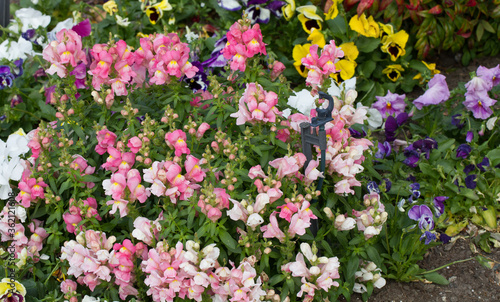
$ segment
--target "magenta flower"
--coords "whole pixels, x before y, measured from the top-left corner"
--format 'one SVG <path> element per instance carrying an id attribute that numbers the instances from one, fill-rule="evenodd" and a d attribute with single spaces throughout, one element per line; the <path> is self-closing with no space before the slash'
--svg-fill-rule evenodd
<path id="1" fill-rule="evenodd" d="M 413 101 L 413 104 L 420 110 L 425 106 L 432 105 L 436 105 L 441 103 L 447 100 L 450 96 L 450 92 L 448 86 L 446 82 L 446 77 L 440 74 L 436 74 L 428 83 L 428 88 L 425 93 Z"/>
<path id="2" fill-rule="evenodd" d="M 372 104 L 372 107 L 378 110 L 382 116 L 386 117 L 392 115 L 396 116 L 400 113 L 405 111 L 406 104 L 404 100 L 405 100 L 406 94 L 400 95 L 388 91 L 386 96 L 382 97 L 380 96 L 376 96 L 377 100 L 376 102 Z"/>
<path id="3" fill-rule="evenodd" d="M 186 135 L 183 131 L 179 129 L 165 135 L 165 140 L 167 144 L 175 149 L 175 156 L 180 156 L 183 154 L 190 154 L 190 150 L 187 146 L 186 139 L 187 139 Z"/>

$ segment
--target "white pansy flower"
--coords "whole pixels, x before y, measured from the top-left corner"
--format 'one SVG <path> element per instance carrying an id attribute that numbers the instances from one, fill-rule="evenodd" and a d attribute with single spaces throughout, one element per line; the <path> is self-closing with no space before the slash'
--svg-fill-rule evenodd
<path id="1" fill-rule="evenodd" d="M 82 302 L 99 302 L 100 300 L 100 298 L 97 298 L 85 295 L 83 299 L 82 298 Z"/>
<path id="2" fill-rule="evenodd" d="M 117 14 L 116 15 L 116 20 L 118 25 L 123 27 L 127 27 L 129 26 L 131 22 L 127 19 L 129 18 L 123 18 Z"/>
<path id="3" fill-rule="evenodd" d="M 73 21 L 73 18 L 69 18 L 65 20 L 60 22 L 49 32 L 48 31 L 47 37 L 49 41 L 49 42 L 57 40 L 56 39 L 56 34 L 63 29 L 72 29 L 73 26 L 77 24 Z"/>
<path id="4" fill-rule="evenodd" d="M 338 87 L 334 82 L 333 84 L 329 89 L 328 87 L 327 93 L 332 96 L 336 96 L 336 97 L 340 98 L 341 94 L 342 91 L 355 90 L 356 84 L 356 78 L 354 77 L 350 79 L 343 82 Z"/>
<path id="5" fill-rule="evenodd" d="M 374 108 L 369 108 L 368 107 L 367 112 L 368 120 L 367 118 L 368 126 L 372 129 L 376 129 L 380 127 L 383 123 L 383 118 L 382 116 L 378 110 Z"/>
<path id="6" fill-rule="evenodd" d="M 490 118 L 486 123 L 486 125 L 487 129 L 491 131 L 492 129 L 493 131 L 493 129 L 498 118 L 498 117 L 495 116 L 495 117 Z"/>
<path id="7" fill-rule="evenodd" d="M 20 206 L 16 206 L 15 211 L 15 215 L 23 224 L 26 220 L 27 216 L 26 209 L 24 207 Z"/>
<path id="8" fill-rule="evenodd" d="M 0 45 L 0 59 L 6 59 L 10 61 L 14 61 L 20 58 L 26 60 L 28 55 L 33 56 L 37 54 L 33 50 L 32 43 L 28 41 L 21 37 L 20 36 L 18 41 L 4 40 Z"/>
<path id="9" fill-rule="evenodd" d="M 30 29 L 36 29 L 40 27 L 46 28 L 50 24 L 51 18 L 50 16 L 42 14 L 41 12 L 32 8 L 21 8 L 15 12 L 15 16 L 19 19 L 22 25 L 21 29 L 21 33 L 23 33 Z M 15 20 L 12 20 L 12 25 L 8 28 L 16 31 L 14 32 L 19 32 L 19 26 Z"/>
<path id="10" fill-rule="evenodd" d="M 310 112 L 311 110 L 316 108 L 315 100 L 318 99 L 318 96 L 312 96 L 309 90 L 305 89 L 304 89 L 299 92 L 294 92 L 295 95 L 289 97 L 288 101 L 288 105 L 291 107 L 296 109 L 303 114 L 307 116 L 310 116 Z"/>
<path id="11" fill-rule="evenodd" d="M 354 292 L 362 294 L 363 293 L 367 292 L 367 289 L 365 285 L 359 283 L 355 283 L 353 289 Z"/>

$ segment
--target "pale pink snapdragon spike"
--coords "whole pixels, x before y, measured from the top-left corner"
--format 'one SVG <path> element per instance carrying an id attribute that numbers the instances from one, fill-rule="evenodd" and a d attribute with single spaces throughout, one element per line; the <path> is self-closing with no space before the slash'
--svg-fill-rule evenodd
<path id="1" fill-rule="evenodd" d="M 43 51 L 43 58 L 52 64 L 46 72 L 50 74 L 57 73 L 59 77 L 63 78 L 67 76 L 68 71 L 68 67 L 76 67 L 80 62 L 87 63 L 86 56 L 82 49 L 81 37 L 72 30 L 70 29 L 63 29 L 56 34 L 56 41 L 52 41 Z"/>
<path id="2" fill-rule="evenodd" d="M 137 239 L 142 241 L 150 246 L 153 242 L 154 236 L 154 231 L 152 232 L 155 228 L 152 224 L 152 221 L 144 217 L 137 217 L 134 222 L 133 225 L 134 225 L 134 229 L 132 232 L 132 236 Z"/>
<path id="3" fill-rule="evenodd" d="M 111 214 L 116 214 L 114 213 L 118 210 L 121 218 L 126 217 L 129 211 L 129 210 L 127 206 L 128 204 L 128 200 L 122 199 L 118 199 L 116 200 L 110 200 L 105 203 L 108 205 L 112 205 L 112 210 L 108 213 Z"/>
<path id="4" fill-rule="evenodd" d="M 127 182 L 126 175 L 118 172 L 112 174 L 110 179 L 105 179 L 102 184 L 106 195 L 111 196 L 114 200 L 118 200 L 124 197 L 125 195 L 125 190 L 127 187 Z"/>
<path id="5" fill-rule="evenodd" d="M 186 135 L 183 131 L 178 129 L 165 135 L 165 140 L 167 144 L 170 147 L 175 149 L 175 156 L 180 156 L 183 154 L 190 154 L 190 150 L 187 146 L 186 139 L 187 139 Z"/>
<path id="6" fill-rule="evenodd" d="M 136 169 L 132 169 L 128 171 L 126 176 L 127 180 L 127 188 L 129 189 L 130 193 L 129 200 L 132 202 L 136 200 L 137 199 L 140 203 L 144 203 L 149 196 L 150 196 L 150 192 L 146 190 L 146 189 L 141 183 L 141 177 L 140 172 Z"/>
<path id="7" fill-rule="evenodd" d="M 69 233 L 74 233 L 75 235 L 79 233 L 83 228 L 83 226 L 80 226 L 79 229 L 76 228 L 79 223 L 83 220 L 80 214 L 80 209 L 74 206 L 70 207 L 69 212 L 65 212 L 62 216 L 64 221 L 66 224 L 66 228 Z"/>
<path id="8" fill-rule="evenodd" d="M 259 229 L 263 232 L 263 237 L 266 238 L 277 238 L 280 242 L 284 242 L 285 237 L 286 237 L 284 233 L 280 228 L 276 217 L 277 212 L 276 211 L 271 214 L 269 219 L 270 221 L 271 222 L 267 225 L 263 226 Z"/>

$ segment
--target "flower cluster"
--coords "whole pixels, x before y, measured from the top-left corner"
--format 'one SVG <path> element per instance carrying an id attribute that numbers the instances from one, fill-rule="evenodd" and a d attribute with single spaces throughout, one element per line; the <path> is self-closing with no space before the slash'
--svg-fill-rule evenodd
<path id="1" fill-rule="evenodd" d="M 98 213 L 97 208 L 97 204 L 96 199 L 92 197 L 88 197 L 88 198 L 82 201 L 81 200 L 77 202 L 73 199 L 69 200 L 70 207 L 68 211 L 62 215 L 63 219 L 66 224 L 66 228 L 69 233 L 73 233 L 76 235 L 81 231 L 82 231 L 84 226 L 82 224 L 78 229 L 77 226 L 84 218 L 87 219 L 96 218 L 99 222 L 102 219 Z"/>
<path id="2" fill-rule="evenodd" d="M 185 246 L 179 242 L 175 246 L 170 248 L 165 242 L 158 242 L 155 249 L 150 249 L 146 259 L 142 261 L 141 269 L 146 275 L 145 284 L 149 286 L 147 293 L 155 301 L 173 301 L 176 297 L 192 299 L 198 301 L 202 301 L 202 294 L 207 293 L 219 301 L 255 301 L 265 294 L 261 287 L 261 278 L 257 274 L 253 264 L 255 260 L 243 260 L 237 268 L 221 267 L 218 261 L 220 250 L 215 244 L 211 244 L 200 250 L 200 245 L 190 239 Z"/>
<path id="3" fill-rule="evenodd" d="M 370 238 L 379 234 L 382 229 L 383 225 L 387 221 L 388 214 L 385 210 L 385 206 L 380 202 L 380 194 L 373 192 L 372 193 L 364 195 L 363 200 L 363 204 L 367 207 L 364 211 L 359 211 L 353 210 L 352 213 L 356 218 L 356 221 L 358 230 L 363 232 L 366 240 Z"/>
<path id="4" fill-rule="evenodd" d="M 127 295 L 137 296 L 138 292 L 132 285 L 135 280 L 133 271 L 134 267 L 133 261 L 138 257 L 142 257 L 142 252 L 146 250 L 143 244 L 139 243 L 135 246 L 127 239 L 121 244 L 115 243 L 116 239 L 114 236 L 107 237 L 105 233 L 88 230 L 84 233 L 80 233 L 75 240 L 67 241 L 61 249 L 61 260 L 66 260 L 69 264 L 68 274 L 77 278 L 77 282 L 82 285 L 86 285 L 92 291 L 103 282 L 110 282 L 114 275 L 114 284 L 119 285 L 119 294 L 121 299 L 126 299 Z"/>
<path id="5" fill-rule="evenodd" d="M 367 292 L 367 288 L 365 284 L 372 283 L 373 287 L 380 289 L 386 285 L 386 281 L 381 275 L 381 269 L 377 267 L 375 263 L 371 262 L 363 261 L 361 269 L 355 273 L 356 282 L 354 286 L 353 291 L 361 294 Z"/>
<path id="6" fill-rule="evenodd" d="M 2 171 L 2 177 L 0 181 L 0 199 L 4 200 L 8 198 L 10 193 L 12 193 L 12 189 L 10 185 L 10 180 L 16 181 L 20 180 L 26 167 L 25 161 L 20 157 L 29 151 L 28 143 L 28 139 L 25 133 L 21 129 L 8 136 L 6 143 L 0 139 L 0 171 Z"/>
<path id="7" fill-rule="evenodd" d="M 251 58 L 258 54 L 266 55 L 266 51 L 265 44 L 262 40 L 262 35 L 259 24 L 256 24 L 251 27 L 241 22 L 235 22 L 230 28 L 226 35 L 227 39 L 227 43 L 222 52 L 225 59 L 230 60 L 230 68 L 234 71 L 239 70 L 245 72 L 247 59 Z"/>
<path id="8" fill-rule="evenodd" d="M 259 122 L 268 123 L 266 122 L 275 123 L 277 114 L 279 117 L 282 113 L 275 107 L 278 102 L 278 97 L 276 93 L 271 91 L 267 93 L 260 84 L 252 83 L 248 83 L 243 95 L 239 101 L 239 111 L 230 115 L 232 117 L 237 118 L 236 125 L 242 125 L 248 122 L 252 124 Z"/>
<path id="9" fill-rule="evenodd" d="M 301 277 L 301 289 L 296 296 L 300 298 L 304 296 L 304 301 L 313 301 L 317 290 L 322 290 L 326 292 L 333 286 L 338 287 L 339 283 L 333 280 L 341 278 L 338 272 L 340 265 L 338 257 L 332 257 L 330 258 L 317 256 L 317 249 L 314 243 L 312 248 L 308 243 L 301 243 L 300 247 L 301 251 L 297 254 L 295 262 L 290 262 L 282 266 L 282 270 L 291 274 L 295 277 Z M 310 265 L 307 265 L 303 256 L 309 261 Z"/>
<path id="10" fill-rule="evenodd" d="M 84 69 L 83 71 L 83 78 L 79 75 L 82 73 L 80 70 L 75 71 L 78 79 L 82 79 L 85 78 L 85 66 L 87 63 L 86 55 L 82 48 L 82 41 L 80 36 L 74 31 L 70 29 L 63 29 L 56 34 L 57 40 L 50 43 L 43 51 L 43 58 L 51 64 L 49 69 L 45 70 L 49 74 L 57 73 L 60 78 L 65 78 L 69 72 L 73 72 L 77 66 Z"/>
<path id="11" fill-rule="evenodd" d="M 322 50 L 319 57 L 317 51 L 319 46 L 315 44 L 310 47 L 308 55 L 301 60 L 302 64 L 309 69 L 306 81 L 306 85 L 313 87 L 311 94 L 315 95 L 319 88 L 327 78 L 336 73 L 339 72 L 335 65 L 339 60 L 340 58 L 344 57 L 344 52 L 335 45 L 335 41 L 331 40 Z"/>
<path id="12" fill-rule="evenodd" d="M 473 77 L 465 86 L 467 90 L 463 104 L 468 110 L 472 112 L 474 117 L 478 119 L 486 119 L 490 117 L 493 112 L 491 108 L 497 101 L 491 98 L 488 93 L 492 88 L 500 83 L 500 67 L 498 64 L 496 67 L 489 69 L 480 65 L 477 70 L 477 76 Z"/>

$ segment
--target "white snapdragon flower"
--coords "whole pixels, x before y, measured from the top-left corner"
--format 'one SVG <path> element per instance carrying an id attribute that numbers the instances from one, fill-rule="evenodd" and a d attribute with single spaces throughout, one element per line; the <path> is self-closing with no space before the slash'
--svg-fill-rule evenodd
<path id="1" fill-rule="evenodd" d="M 252 228 L 253 229 L 257 228 L 256 227 L 264 222 L 263 218 L 257 213 L 254 213 L 249 216 L 246 224 Z"/>

